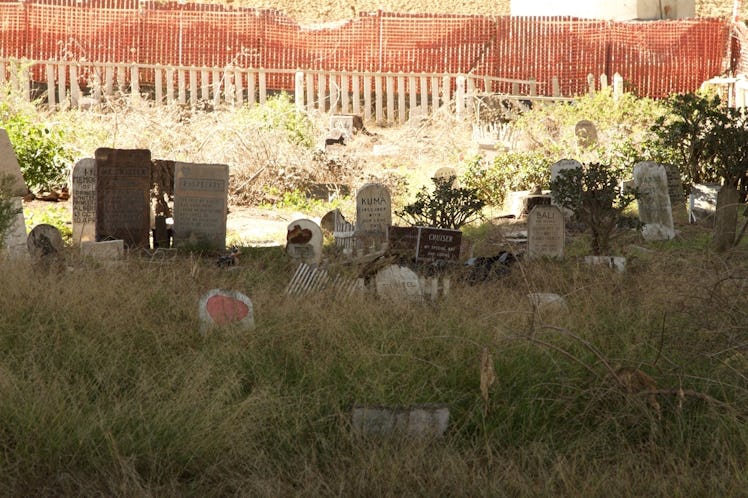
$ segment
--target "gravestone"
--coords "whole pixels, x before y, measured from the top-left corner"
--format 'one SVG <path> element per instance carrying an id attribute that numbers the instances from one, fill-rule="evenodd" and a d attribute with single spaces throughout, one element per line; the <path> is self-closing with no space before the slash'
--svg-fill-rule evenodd
<path id="1" fill-rule="evenodd" d="M 550 171 L 550 177 L 551 183 L 560 176 L 561 172 L 567 170 L 581 169 L 582 165 L 579 161 L 571 159 L 562 159 L 552 165 Z M 570 217 L 574 212 L 566 208 L 562 208 L 565 216 Z M 558 205 L 557 201 L 554 197 L 553 191 L 551 191 L 551 205 Z"/>
<path id="2" fill-rule="evenodd" d="M 557 258 L 563 258 L 564 254 L 565 232 L 565 218 L 563 213 L 558 206 L 538 205 L 533 208 L 528 217 L 528 258 L 532 259 L 544 257 Z"/>
<path id="3" fill-rule="evenodd" d="M 371 244 L 377 246 L 386 239 L 388 227 L 392 225 L 391 198 L 389 190 L 384 184 L 372 183 L 365 185 L 358 190 L 356 197 L 356 238 L 361 241 L 365 249 Z"/>
<path id="4" fill-rule="evenodd" d="M 85 241 L 94 241 L 96 236 L 96 209 L 97 205 L 96 192 L 96 161 L 92 158 L 86 158 L 78 161 L 74 166 L 72 172 L 72 213 L 73 231 L 72 240 L 74 245 L 78 246 Z"/>
<path id="5" fill-rule="evenodd" d="M 14 197 L 23 197 L 28 193 L 28 189 L 22 175 L 18 161 L 7 132 L 5 129 L 0 128 L 0 181 L 7 177 L 10 183 L 8 194 Z"/>
<path id="6" fill-rule="evenodd" d="M 232 326 L 244 330 L 253 330 L 255 326 L 252 302 L 247 296 L 239 292 L 219 289 L 212 289 L 202 296 L 199 302 L 200 330 L 203 334 L 215 327 L 223 327 Z"/>
<path id="7" fill-rule="evenodd" d="M 454 187 L 455 182 L 456 184 L 457 173 L 456 169 L 452 167 L 441 167 L 433 174 L 432 178 L 437 182 L 447 182 L 451 181 L 450 186 Z"/>
<path id="8" fill-rule="evenodd" d="M 436 404 L 420 404 L 409 407 L 363 406 L 354 406 L 352 410 L 352 427 L 358 433 L 365 436 L 388 437 L 397 435 L 418 438 L 442 436 L 447 428 L 450 414 L 448 405 Z"/>
<path id="9" fill-rule="evenodd" d="M 342 136 L 346 139 L 351 138 L 354 133 L 354 115 L 332 115 L 329 122 L 330 126 L 330 136 Z"/>
<path id="10" fill-rule="evenodd" d="M 228 198 L 229 166 L 222 164 L 206 164 L 176 162 L 175 167 L 173 219 L 174 219 L 174 247 L 193 246 L 221 251 L 226 248 L 226 230 Z"/>
<path id="11" fill-rule="evenodd" d="M 81 256 L 85 258 L 89 257 L 95 260 L 102 261 L 109 261 L 122 259 L 124 255 L 124 241 L 120 239 L 121 240 L 111 240 L 98 242 L 94 241 L 82 241 L 80 248 Z"/>
<path id="12" fill-rule="evenodd" d="M 567 303 L 563 297 L 554 293 L 529 293 L 528 298 L 534 311 L 538 313 L 542 313 L 546 312 L 553 313 L 558 313 L 568 311 Z"/>
<path id="13" fill-rule="evenodd" d="M 611 269 L 613 269 L 620 273 L 624 272 L 626 267 L 626 258 L 619 256 L 585 256 L 584 259 L 585 264 L 592 266 L 596 266 L 600 265 L 607 266 Z"/>
<path id="14" fill-rule="evenodd" d="M 393 227 L 389 227 L 388 234 L 389 250 L 405 258 L 424 263 L 436 261 L 455 261 L 459 259 L 462 239 L 462 232 L 458 230 L 444 229 L 429 227 Z"/>
<path id="15" fill-rule="evenodd" d="M 691 193 L 689 197 L 689 221 L 696 223 L 704 223 L 709 224 L 713 222 L 716 209 L 717 199 L 717 195 L 721 187 L 721 184 L 712 183 L 708 184 L 693 184 Z"/>
<path id="16" fill-rule="evenodd" d="M 47 224 L 41 224 L 34 227 L 29 234 L 27 240 L 27 248 L 31 257 L 32 262 L 39 267 L 46 269 L 55 269 L 60 270 L 64 268 L 64 246 L 62 237 L 60 231 L 54 226 Z"/>
<path id="17" fill-rule="evenodd" d="M 287 236 L 286 253 L 295 260 L 311 265 L 320 264 L 322 252 L 323 236 L 321 228 L 312 220 L 304 219 L 300 219 L 292 222 L 288 225 L 287 232 Z"/>
<path id="18" fill-rule="evenodd" d="M 20 197 L 11 198 L 12 208 L 16 213 L 7 232 L 6 232 L 2 247 L 10 258 L 17 259 L 23 258 L 28 256 L 27 243 L 27 237 L 25 221 L 23 213 L 22 200 Z"/>
<path id="19" fill-rule="evenodd" d="M 666 173 L 665 167 L 654 162 L 639 162 L 634 167 L 634 185 L 640 195 L 637 201 L 640 221 L 644 224 L 642 234 L 646 240 L 666 240 L 674 238 L 675 234 Z"/>
<path id="20" fill-rule="evenodd" d="M 739 193 L 736 187 L 726 184 L 719 191 L 717 198 L 713 239 L 712 245 L 715 251 L 722 252 L 732 247 L 734 243 L 736 234 L 738 211 L 738 207 L 740 203 Z"/>
<path id="21" fill-rule="evenodd" d="M 150 230 L 150 201 L 151 167 L 150 151 L 143 149 L 120 149 L 100 148 L 95 151 L 96 169 L 96 196 L 97 200 L 96 219 L 96 241 L 122 239 L 126 247 L 148 247 Z"/>
<path id="22" fill-rule="evenodd" d="M 673 218 L 674 222 L 684 224 L 688 222 L 688 215 L 686 207 L 686 200 L 680 171 L 677 166 L 670 164 L 664 164 L 668 185 L 668 192 L 670 199 Z"/>
<path id="23" fill-rule="evenodd" d="M 379 296 L 389 298 L 398 301 L 406 300 L 409 301 L 421 301 L 423 296 L 418 275 L 408 268 L 396 265 L 390 265 L 378 271 L 375 277 L 375 285 L 376 291 Z"/>
<path id="24" fill-rule="evenodd" d="M 597 144 L 598 138 L 596 127 L 592 121 L 586 120 L 580 120 L 575 126 L 575 133 L 577 140 L 578 148 L 588 148 Z"/>

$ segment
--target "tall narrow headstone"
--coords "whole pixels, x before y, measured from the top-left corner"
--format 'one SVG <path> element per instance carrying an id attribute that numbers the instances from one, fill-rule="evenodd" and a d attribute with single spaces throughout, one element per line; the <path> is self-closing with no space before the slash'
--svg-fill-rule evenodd
<path id="1" fill-rule="evenodd" d="M 668 191 L 670 199 L 674 222 L 682 224 L 688 223 L 688 216 L 686 206 L 686 200 L 680 170 L 676 165 L 670 164 L 664 164 L 665 169 L 668 182 Z"/>
<path id="2" fill-rule="evenodd" d="M 388 227 L 392 225 L 391 200 L 390 192 L 385 185 L 374 183 L 370 183 L 365 185 L 358 190 L 356 198 L 356 239 L 371 241 L 375 243 L 380 243 L 386 240 Z"/>
<path id="3" fill-rule="evenodd" d="M 5 235 L 2 247 L 11 258 L 16 259 L 23 258 L 28 256 L 26 227 L 23 212 L 21 197 L 15 197 L 11 199 L 12 204 L 12 208 L 16 213 L 13 218 L 11 225 Z"/>
<path id="4" fill-rule="evenodd" d="M 288 224 L 286 252 L 291 258 L 310 265 L 316 265 L 321 261 L 321 257 L 323 238 L 322 230 L 316 223 L 311 220 L 305 219 L 299 219 Z"/>
<path id="5" fill-rule="evenodd" d="M 563 258 L 564 254 L 565 230 L 565 218 L 563 213 L 559 207 L 546 205 L 538 205 L 533 208 L 528 217 L 528 258 L 532 259 L 544 257 L 559 258 Z"/>
<path id="6" fill-rule="evenodd" d="M 72 212 L 73 232 L 72 241 L 75 246 L 79 246 L 82 242 L 95 240 L 96 234 L 96 161 L 92 158 L 86 158 L 78 161 L 74 166 L 72 172 Z"/>
<path id="7" fill-rule="evenodd" d="M 713 242 L 713 247 L 715 251 L 720 252 L 724 251 L 732 247 L 735 241 L 737 224 L 738 210 L 740 203 L 739 194 L 737 188 L 726 183 L 719 191 L 717 198 Z"/>
<path id="8" fill-rule="evenodd" d="M 7 176 L 11 183 L 8 194 L 15 197 L 23 197 L 28 193 L 28 189 L 22 175 L 18 160 L 11 143 L 7 131 L 4 129 L 0 128 L 0 182 Z"/>
<path id="9" fill-rule="evenodd" d="M 173 213 L 174 225 L 174 247 L 189 245 L 218 250 L 223 250 L 226 246 L 226 231 L 228 196 L 229 166 L 224 164 L 201 164 L 177 162 L 175 166 L 174 207 Z"/>
<path id="10" fill-rule="evenodd" d="M 550 169 L 550 179 L 552 183 L 555 180 L 560 176 L 562 171 L 569 170 L 581 169 L 582 165 L 579 161 L 571 159 L 562 159 L 553 164 Z M 551 205 L 558 205 L 558 201 L 554 196 L 554 192 L 551 190 Z M 570 210 L 563 207 L 563 209 L 565 216 L 569 217 L 574 213 Z"/>
<path id="11" fill-rule="evenodd" d="M 96 195 L 97 199 L 96 222 L 96 240 L 100 241 L 118 239 L 122 239 L 127 247 L 149 247 L 150 215 L 151 156 L 149 149 L 120 149 L 100 148 L 95 151 L 96 169 Z"/>
<path id="12" fill-rule="evenodd" d="M 666 240 L 674 238 L 675 234 L 666 173 L 664 166 L 653 162 L 639 162 L 634 167 L 634 185 L 639 194 L 637 201 L 640 221 L 644 224 L 642 234 L 646 240 Z"/>

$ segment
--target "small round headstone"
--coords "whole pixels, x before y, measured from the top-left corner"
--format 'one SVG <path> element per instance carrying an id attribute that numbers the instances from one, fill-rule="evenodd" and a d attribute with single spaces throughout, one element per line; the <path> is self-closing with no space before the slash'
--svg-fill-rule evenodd
<path id="1" fill-rule="evenodd" d="M 586 120 L 580 120 L 575 127 L 575 134 L 577 138 L 577 143 L 580 148 L 587 148 L 596 144 L 598 140 L 596 125 L 592 121 Z"/>
<path id="2" fill-rule="evenodd" d="M 54 226 L 47 224 L 41 224 L 34 227 L 29 234 L 27 238 L 27 247 L 33 262 L 48 267 L 53 265 L 62 266 L 64 262 L 63 243 L 62 237 L 60 231 Z"/>
<path id="3" fill-rule="evenodd" d="M 214 327 L 235 325 L 244 330 L 252 330 L 255 326 L 252 301 L 245 295 L 237 291 L 233 291 L 218 289 L 213 289 L 204 294 L 199 302 L 199 312 L 201 323 L 201 331 L 205 332 L 209 329 Z"/>
<path id="4" fill-rule="evenodd" d="M 417 274 L 408 268 L 396 265 L 390 265 L 380 270 L 375 277 L 376 292 L 380 296 L 398 300 L 404 299 L 416 301 L 421 300 L 423 296 L 419 278 Z"/>

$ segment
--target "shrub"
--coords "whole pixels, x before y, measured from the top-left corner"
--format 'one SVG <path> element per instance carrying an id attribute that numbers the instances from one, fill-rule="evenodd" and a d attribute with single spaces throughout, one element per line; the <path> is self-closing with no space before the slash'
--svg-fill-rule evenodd
<path id="1" fill-rule="evenodd" d="M 262 123 L 261 127 L 270 130 L 283 130 L 291 143 L 309 148 L 313 147 L 315 143 L 315 126 L 305 113 L 299 112 L 287 94 L 284 92 L 269 98 L 263 106 L 254 106 L 249 110 L 248 118 Z"/>
<path id="2" fill-rule="evenodd" d="M 454 187 L 455 176 L 447 178 L 432 178 L 435 185 L 433 192 L 429 192 L 427 187 L 423 187 L 416 195 L 416 200 L 411 204 L 404 206 L 402 210 L 395 213 L 408 223 L 414 226 L 427 226 L 448 229 L 458 229 L 464 225 L 478 218 L 481 211 L 485 204 L 483 200 L 479 198 L 477 189 L 467 187 Z"/>
<path id="3" fill-rule="evenodd" d="M 470 160 L 463 182 L 468 187 L 475 190 L 479 198 L 488 204 L 495 205 L 502 205 L 508 192 L 515 190 L 525 190 L 535 186 L 547 185 L 550 177 L 550 167 L 552 163 L 544 153 L 538 152 L 511 152 L 496 157 L 488 167 L 484 167 L 484 160 L 478 156 Z"/>

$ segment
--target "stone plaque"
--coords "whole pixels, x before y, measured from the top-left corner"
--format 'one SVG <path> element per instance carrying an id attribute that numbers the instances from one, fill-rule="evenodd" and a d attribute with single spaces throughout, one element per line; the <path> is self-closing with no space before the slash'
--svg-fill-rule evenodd
<path id="1" fill-rule="evenodd" d="M 639 162 L 634 167 L 634 185 L 640 195 L 637 201 L 640 221 L 644 224 L 642 234 L 646 240 L 666 240 L 674 238 L 675 234 L 666 173 L 664 166 L 653 162 Z"/>
<path id="2" fill-rule="evenodd" d="M 89 257 L 95 260 L 101 260 L 105 261 L 122 259 L 124 254 L 124 244 L 122 240 L 109 240 L 100 242 L 92 241 L 86 241 L 82 242 L 80 248 L 81 256 L 85 258 Z"/>
<path id="3" fill-rule="evenodd" d="M 413 259 L 417 262 L 429 262 L 438 260 L 445 261 L 459 259 L 462 239 L 462 232 L 458 230 L 442 229 L 430 227 L 390 227 L 388 232 L 389 250 L 404 257 Z"/>
<path id="4" fill-rule="evenodd" d="M 150 227 L 150 203 L 151 167 L 150 151 L 143 149 L 120 149 L 100 148 L 95 151 L 96 169 L 96 195 L 97 199 L 96 222 L 96 241 L 122 239 L 127 247 L 148 247 Z"/>
<path id="5" fill-rule="evenodd" d="M 356 200 L 356 229 L 357 235 L 361 234 L 384 240 L 386 236 L 388 227 L 392 225 L 391 200 L 390 192 L 387 187 L 381 184 L 372 183 L 362 186 L 357 193 Z"/>
<path id="6" fill-rule="evenodd" d="M 596 126 L 592 121 L 586 120 L 580 120 L 575 126 L 575 134 L 577 138 L 577 143 L 580 148 L 588 148 L 597 144 L 598 138 Z"/>
<path id="7" fill-rule="evenodd" d="M 321 261 L 323 238 L 322 230 L 316 223 L 311 220 L 305 219 L 300 219 L 289 223 L 287 231 L 287 239 L 286 252 L 291 258 L 310 265 L 316 265 Z"/>
<path id="8" fill-rule="evenodd" d="M 16 197 L 24 197 L 28 192 L 28 188 L 23 178 L 19 164 L 15 153 L 6 130 L 0 127 L 0 181 L 5 177 L 10 177 L 12 184 L 10 188 L 9 195 Z"/>
<path id="9" fill-rule="evenodd" d="M 41 224 L 34 227 L 29 234 L 27 240 L 27 247 L 33 263 L 46 269 L 53 268 L 62 269 L 64 265 L 63 241 L 60 231 L 54 226 L 47 224 Z"/>
<path id="10" fill-rule="evenodd" d="M 332 115 L 330 118 L 330 131 L 331 135 L 340 134 L 346 138 L 352 137 L 354 132 L 354 117 L 351 115 Z"/>
<path id="11" fill-rule="evenodd" d="M 546 205 L 538 205 L 533 208 L 528 217 L 528 258 L 532 259 L 544 257 L 563 258 L 564 254 L 565 232 L 565 218 L 563 213 L 559 207 Z"/>
<path id="12" fill-rule="evenodd" d="M 583 168 L 580 162 L 572 159 L 563 159 L 558 161 L 552 165 L 550 171 L 551 174 L 550 178 L 551 182 L 560 176 L 561 172 L 565 170 L 579 169 Z M 558 205 L 558 203 L 554 197 L 553 191 L 551 191 L 551 205 Z M 574 213 L 570 210 L 564 208 L 564 212 L 567 217 Z"/>
<path id="13" fill-rule="evenodd" d="M 692 191 L 689 200 L 689 211 L 690 221 L 695 222 L 713 222 L 714 215 L 716 210 L 717 198 L 717 194 L 721 187 L 720 184 L 711 183 L 709 184 L 693 184 Z"/>
<path id="14" fill-rule="evenodd" d="M 174 219 L 174 247 L 193 246 L 222 251 L 226 246 L 226 231 L 229 175 L 229 166 L 224 164 L 203 164 L 176 162 L 175 167 L 173 220 Z"/>
<path id="15" fill-rule="evenodd" d="M 78 247 L 82 242 L 95 240 L 96 232 L 96 162 L 94 158 L 87 158 L 78 161 L 74 166 L 72 172 L 72 200 L 73 244 Z"/>
<path id="16" fill-rule="evenodd" d="M 423 296 L 418 275 L 408 268 L 396 265 L 390 265 L 378 271 L 375 277 L 376 292 L 379 296 L 390 298 L 396 300 L 405 300 L 421 301 Z"/>
<path id="17" fill-rule="evenodd" d="M 735 240 L 738 215 L 738 207 L 741 203 L 739 193 L 736 187 L 725 184 L 719 191 L 717 195 L 717 199 L 713 240 L 713 247 L 715 251 L 722 252 L 732 247 Z"/>
<path id="18" fill-rule="evenodd" d="M 200 330 L 204 333 L 215 327 L 226 326 L 235 326 L 243 330 L 251 330 L 255 328 L 253 305 L 250 299 L 245 295 L 237 291 L 231 291 L 219 289 L 213 289 L 204 294 L 199 303 L 199 314 L 201 322 Z"/>

